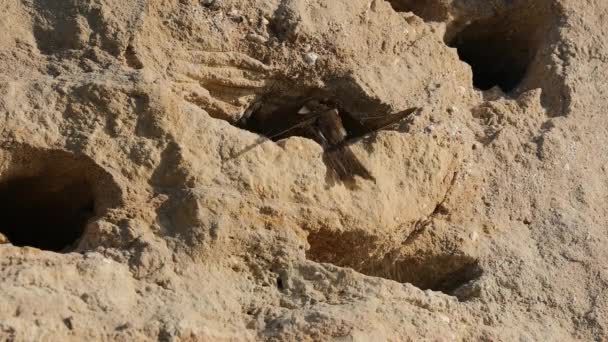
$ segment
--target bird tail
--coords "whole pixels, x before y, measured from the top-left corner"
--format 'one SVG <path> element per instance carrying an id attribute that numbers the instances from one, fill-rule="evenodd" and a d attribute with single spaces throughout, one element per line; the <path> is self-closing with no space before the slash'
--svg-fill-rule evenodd
<path id="1" fill-rule="evenodd" d="M 365 179 L 376 181 L 375 179 L 368 170 L 361 162 L 359 159 L 348 146 L 340 146 L 340 147 L 327 150 L 324 154 L 324 158 L 327 166 L 332 170 L 341 181 L 346 181 L 351 182 L 355 181 L 355 176 L 359 176 Z"/>

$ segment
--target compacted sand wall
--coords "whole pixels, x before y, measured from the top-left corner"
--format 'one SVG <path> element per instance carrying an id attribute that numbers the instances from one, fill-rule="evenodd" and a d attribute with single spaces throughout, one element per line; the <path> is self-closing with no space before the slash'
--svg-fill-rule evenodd
<path id="1" fill-rule="evenodd" d="M 550 0 L 258 0 L 26 0 L 0 2 L 0 309 L 0 338 L 15 341 L 50 340 L 172 341 L 261 340 L 355 340 L 359 341 L 452 340 L 603 340 L 608 338 L 607 197 L 608 192 L 607 77 L 608 4 L 598 1 Z"/>

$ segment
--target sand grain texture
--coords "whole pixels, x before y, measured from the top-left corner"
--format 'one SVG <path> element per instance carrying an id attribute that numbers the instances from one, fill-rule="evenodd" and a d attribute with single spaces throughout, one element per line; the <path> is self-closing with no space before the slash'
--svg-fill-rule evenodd
<path id="1" fill-rule="evenodd" d="M 425 1 L 391 0 L 61 0 L 0 1 L 0 339 L 14 341 L 255 341 L 474 341 L 600 341 L 608 339 L 608 147 L 608 42 L 608 2 L 567 0 Z M 276 115 L 310 98 L 331 99 L 343 111 L 360 121 L 417 107 L 422 109 L 396 125 L 352 141 L 348 148 L 373 177 L 346 182 L 336 179 L 326 164 L 323 148 L 311 139 L 295 136 L 276 141 L 238 127 L 244 114 Z"/>

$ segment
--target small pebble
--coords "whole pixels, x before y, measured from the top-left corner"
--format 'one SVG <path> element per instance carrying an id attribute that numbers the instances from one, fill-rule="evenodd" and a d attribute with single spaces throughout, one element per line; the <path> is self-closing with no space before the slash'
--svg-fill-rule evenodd
<path id="1" fill-rule="evenodd" d="M 221 4 L 221 0 L 202 0 L 201 3 L 204 6 L 212 10 L 217 10 L 220 8 Z"/>
<path id="2" fill-rule="evenodd" d="M 267 38 L 258 34 L 255 33 L 251 33 L 247 35 L 247 39 L 250 41 L 257 43 L 262 44 L 266 43 L 268 40 Z"/>
<path id="3" fill-rule="evenodd" d="M 240 23 L 244 21 L 245 19 L 244 17 L 239 10 L 233 7 L 232 6 L 227 14 L 227 15 L 231 20 L 237 23 Z"/>
<path id="4" fill-rule="evenodd" d="M 313 65 L 315 65 L 319 57 L 319 55 L 313 52 L 309 52 L 305 54 L 304 55 L 304 61 L 308 64 L 312 66 Z"/>
<path id="5" fill-rule="evenodd" d="M 470 236 L 471 241 L 476 242 L 478 240 L 479 236 L 479 234 L 475 231 L 471 233 L 470 232 L 469 238 Z"/>

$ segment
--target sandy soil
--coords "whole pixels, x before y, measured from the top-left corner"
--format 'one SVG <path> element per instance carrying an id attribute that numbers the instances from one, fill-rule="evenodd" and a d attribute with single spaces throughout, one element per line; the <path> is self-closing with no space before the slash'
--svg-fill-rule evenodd
<path id="1" fill-rule="evenodd" d="M 602 341 L 608 339 L 608 118 L 608 40 L 608 4 L 603 1 L 547 0 L 133 0 L 2 0 L 0 4 L 0 303 L 0 339 L 12 341 L 256 341 Z M 310 139 L 318 122 L 276 135 L 290 120 L 308 114 L 313 102 L 340 115 L 348 139 L 337 149 L 323 144 L 325 136 Z M 347 155 L 362 169 L 344 178 L 334 161 Z M 374 124 L 414 106 L 421 109 L 389 125 Z"/>

